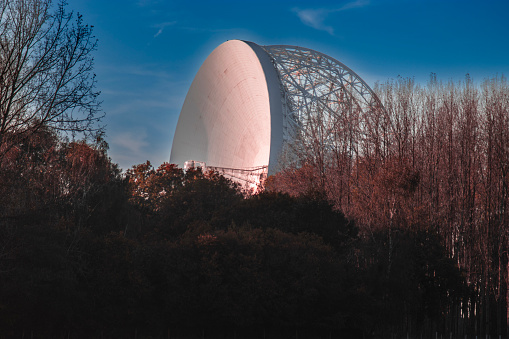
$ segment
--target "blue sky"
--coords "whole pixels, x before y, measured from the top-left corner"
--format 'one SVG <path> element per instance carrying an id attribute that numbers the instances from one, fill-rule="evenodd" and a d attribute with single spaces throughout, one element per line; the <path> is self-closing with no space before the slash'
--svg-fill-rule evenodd
<path id="1" fill-rule="evenodd" d="M 478 82 L 498 74 L 509 75 L 509 1 L 451 1 L 392 0 L 316 1 L 240 1 L 90 0 L 69 0 L 68 9 L 82 14 L 85 22 L 94 26 L 94 32 L 99 41 L 99 47 L 95 54 L 95 70 L 106 116 L 107 136 L 112 160 L 125 170 L 148 159 L 155 166 L 169 160 L 173 136 L 180 111 L 188 89 L 201 64 L 212 50 L 225 41 L 234 39 L 249 40 L 261 45 L 282 44 L 303 46 L 320 51 L 340 61 L 352 69 L 370 85 L 400 76 L 415 77 L 417 82 L 425 84 L 431 72 L 437 73 L 438 79 L 459 81 L 468 73 Z"/>

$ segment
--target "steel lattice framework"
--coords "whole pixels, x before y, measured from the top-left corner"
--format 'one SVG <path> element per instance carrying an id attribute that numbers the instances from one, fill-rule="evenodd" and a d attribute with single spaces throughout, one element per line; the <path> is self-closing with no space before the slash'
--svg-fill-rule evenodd
<path id="1" fill-rule="evenodd" d="M 314 149 L 318 147 L 322 149 L 339 148 L 339 134 L 345 133 L 344 129 L 350 129 L 349 134 L 354 127 L 356 134 L 362 134 L 368 126 L 366 122 L 371 113 L 381 108 L 382 104 L 370 87 L 352 70 L 340 62 L 324 54 L 311 49 L 295 46 L 279 45 L 263 46 L 266 52 L 270 55 L 280 78 L 283 105 L 284 135 L 285 144 L 291 144 L 298 148 Z"/>
<path id="2" fill-rule="evenodd" d="M 195 77 L 184 102 L 173 141 L 170 161 L 185 166 L 196 166 L 217 171 L 235 180 L 256 188 L 268 176 L 287 166 L 300 166 L 308 163 L 323 171 L 333 167 L 335 160 L 339 163 L 350 163 L 352 158 L 365 156 L 380 148 L 379 123 L 385 116 L 378 114 L 383 107 L 378 98 L 367 84 L 352 70 L 340 62 L 322 53 L 307 48 L 283 45 L 261 46 L 249 41 L 230 40 L 217 47 L 206 59 Z"/>

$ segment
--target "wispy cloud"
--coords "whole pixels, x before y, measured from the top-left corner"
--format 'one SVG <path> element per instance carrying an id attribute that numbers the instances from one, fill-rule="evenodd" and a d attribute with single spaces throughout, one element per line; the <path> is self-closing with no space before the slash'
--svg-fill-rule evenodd
<path id="1" fill-rule="evenodd" d="M 334 32 L 332 27 L 324 24 L 325 17 L 332 11 L 323 9 L 306 9 L 302 10 L 298 9 L 294 9 L 301 22 L 308 26 L 309 26 L 318 30 L 322 30 L 327 32 L 332 35 Z"/>
<path id="2" fill-rule="evenodd" d="M 154 37 L 155 38 L 162 34 L 165 28 L 169 26 L 175 25 L 178 22 L 176 21 L 172 21 L 170 22 L 166 22 L 154 25 L 153 27 L 158 28 L 158 30 Z"/>
<path id="3" fill-rule="evenodd" d="M 125 153 L 130 154 L 136 156 L 142 154 L 144 148 L 148 146 L 149 144 L 147 140 L 147 133 L 145 129 L 139 129 L 136 131 L 127 131 L 121 132 L 111 137 L 111 141 L 112 145 L 120 149 L 121 153 Z"/>
<path id="4" fill-rule="evenodd" d="M 363 7 L 369 4 L 369 0 L 357 0 L 352 2 L 347 3 L 339 7 L 330 8 L 308 9 L 302 9 L 296 8 L 293 10 L 298 16 L 302 23 L 315 29 L 325 31 L 332 35 L 334 34 L 334 30 L 332 26 L 326 25 L 324 22 L 328 15 L 338 12 L 343 11 L 354 8 Z"/>
<path id="5" fill-rule="evenodd" d="M 170 73 L 164 69 L 162 65 L 154 63 L 155 64 L 131 64 L 119 66 L 112 65 L 109 70 L 113 73 L 119 75 L 123 76 L 127 75 L 132 76 L 151 77 L 156 78 L 169 79 L 173 77 Z"/>

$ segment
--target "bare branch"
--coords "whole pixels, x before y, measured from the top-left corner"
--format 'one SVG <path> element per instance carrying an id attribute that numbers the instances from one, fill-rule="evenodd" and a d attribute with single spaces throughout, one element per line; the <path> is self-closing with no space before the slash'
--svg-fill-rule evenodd
<path id="1" fill-rule="evenodd" d="M 10 148 L 9 143 L 25 139 L 43 126 L 62 131 L 68 131 L 88 134 L 101 131 L 102 127 L 99 123 L 102 117 L 98 97 L 100 93 L 96 89 L 96 78 L 93 72 L 93 52 L 97 47 L 97 40 L 92 33 L 92 27 L 84 24 L 81 15 L 65 11 L 66 3 L 62 1 L 53 6 L 50 0 L 0 0 L 0 157 Z"/>

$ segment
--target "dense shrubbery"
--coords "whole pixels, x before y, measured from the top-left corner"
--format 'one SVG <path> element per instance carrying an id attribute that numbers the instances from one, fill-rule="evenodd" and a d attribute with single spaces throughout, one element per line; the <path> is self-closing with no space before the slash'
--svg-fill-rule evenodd
<path id="1" fill-rule="evenodd" d="M 5 337 L 26 335 L 83 337 L 96 336 L 112 337 L 157 336 L 253 337 L 334 336 L 349 334 L 355 336 L 395 333 L 423 333 L 441 329 L 443 310 L 457 304 L 464 293 L 464 283 L 455 265 L 447 258 L 436 234 L 426 231 L 398 230 L 374 232 L 369 238 L 360 239 L 353 221 L 334 210 L 321 194 L 312 192 L 294 197 L 279 193 L 262 193 L 245 199 L 237 185 L 217 174 L 191 170 L 185 172 L 173 165 L 163 164 L 156 170 L 148 163 L 133 167 L 124 178 L 108 159 L 104 148 L 83 143 L 61 143 L 49 131 L 41 131 L 28 143 L 12 149 L 2 161 L 0 186 L 2 201 L 0 236 L 0 332 Z"/>

